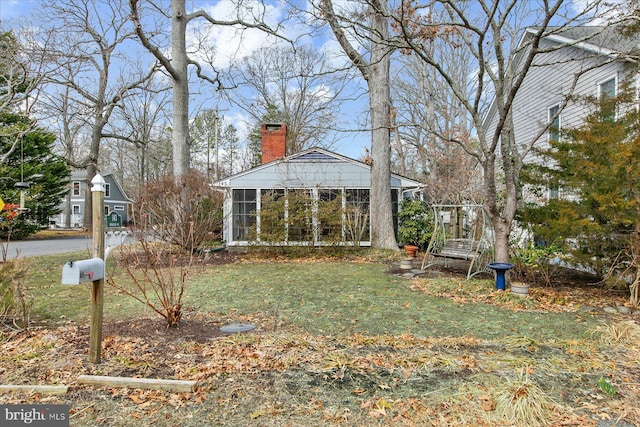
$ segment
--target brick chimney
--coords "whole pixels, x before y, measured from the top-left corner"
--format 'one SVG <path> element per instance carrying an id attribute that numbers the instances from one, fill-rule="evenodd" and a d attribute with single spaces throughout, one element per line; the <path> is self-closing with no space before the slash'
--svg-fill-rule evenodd
<path id="1" fill-rule="evenodd" d="M 262 152 L 262 164 L 268 163 L 275 160 L 283 158 L 286 156 L 286 137 L 287 129 L 286 124 L 263 124 L 261 128 Z"/>

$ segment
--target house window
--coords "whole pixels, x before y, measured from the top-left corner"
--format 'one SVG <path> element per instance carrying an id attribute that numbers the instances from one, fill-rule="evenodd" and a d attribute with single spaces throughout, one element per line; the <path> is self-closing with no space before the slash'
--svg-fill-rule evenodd
<path id="1" fill-rule="evenodd" d="M 598 95 L 600 103 L 600 108 L 603 120 L 615 120 L 616 114 L 616 105 L 615 98 L 617 94 L 617 78 L 614 77 L 598 84 Z"/>
<path id="2" fill-rule="evenodd" d="M 341 190 L 333 189 L 318 190 L 317 215 L 317 220 L 318 238 L 323 241 L 338 242 L 342 241 L 342 232 L 343 228 L 342 223 L 342 194 Z"/>
<path id="3" fill-rule="evenodd" d="M 109 208 L 108 206 L 104 206 L 104 213 L 105 217 L 109 215 Z"/>
<path id="4" fill-rule="evenodd" d="M 81 183 L 79 181 L 76 181 L 72 182 L 72 195 L 75 196 L 80 196 L 81 187 Z"/>
<path id="5" fill-rule="evenodd" d="M 548 134 L 548 142 L 555 142 L 559 141 L 560 137 L 561 121 L 560 113 L 560 109 L 559 104 L 548 109 L 548 121 L 549 125 Z"/>
<path id="6" fill-rule="evenodd" d="M 114 206 L 114 210 L 120 211 L 124 211 L 124 206 L 117 205 L 119 206 Z"/>
<path id="7" fill-rule="evenodd" d="M 346 197 L 345 226 L 346 240 L 352 242 L 370 241 L 370 226 L 369 222 L 370 206 L 370 196 L 369 189 L 345 189 Z"/>
<path id="8" fill-rule="evenodd" d="M 111 184 L 107 183 L 105 185 L 105 197 L 110 197 L 110 185 Z"/>
<path id="9" fill-rule="evenodd" d="M 73 215 L 79 215 L 81 214 L 80 205 L 73 205 L 72 207 L 72 211 Z"/>
<path id="10" fill-rule="evenodd" d="M 298 189 L 287 191 L 287 198 L 286 202 L 287 206 L 287 224 L 288 240 L 298 242 L 307 242 L 312 240 L 314 235 L 312 198 L 310 190 Z"/>
<path id="11" fill-rule="evenodd" d="M 232 237 L 234 241 L 241 241 L 246 240 L 250 230 L 250 228 L 256 224 L 257 197 L 257 191 L 254 189 L 235 189 L 232 193 L 232 212 L 233 218 Z"/>
<path id="12" fill-rule="evenodd" d="M 255 230 L 259 234 L 260 240 L 272 242 L 281 242 L 286 240 L 287 231 L 286 228 L 286 201 L 284 189 L 270 189 L 261 191 L 260 206 L 260 214 L 259 231 Z M 256 238 L 259 236 L 251 236 Z"/>

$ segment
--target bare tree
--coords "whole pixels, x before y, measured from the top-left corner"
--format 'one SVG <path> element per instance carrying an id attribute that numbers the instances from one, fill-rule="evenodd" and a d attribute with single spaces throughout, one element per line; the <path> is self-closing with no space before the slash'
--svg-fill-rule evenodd
<path id="1" fill-rule="evenodd" d="M 114 110 L 130 92 L 150 78 L 155 71 L 153 66 L 138 65 L 125 55 L 126 43 L 135 35 L 128 18 L 128 9 L 121 6 L 119 2 L 113 2 L 106 0 L 61 0 L 56 2 L 44 4 L 38 18 L 46 30 L 41 33 L 51 37 L 56 43 L 50 43 L 49 49 L 35 52 L 39 57 L 47 57 L 50 61 L 50 68 L 46 78 L 49 84 L 60 86 L 71 89 L 63 103 L 71 99 L 83 108 L 90 131 L 88 155 L 80 160 L 66 159 L 71 166 L 87 169 L 87 182 L 91 181 L 97 170 L 101 142 Z M 84 209 L 84 227 L 91 227 L 91 209 Z M 86 201 L 90 203 L 91 197 L 90 186 L 87 186 Z"/>
<path id="2" fill-rule="evenodd" d="M 0 26 L 0 111 L 17 112 L 30 116 L 38 96 L 44 74 L 44 67 L 42 59 L 31 56 L 29 43 L 25 39 L 33 33 L 27 26 L 15 28 L 16 31 L 4 31 Z M 36 121 L 29 121 L 29 124 L 16 124 L 9 126 L 3 126 L 0 134 L 7 142 L 4 152 L 0 152 L 0 164 L 4 163 L 19 146 L 23 136 L 31 132 L 36 126 Z M 41 39 L 41 46 L 48 46 L 50 40 L 45 37 Z"/>
<path id="3" fill-rule="evenodd" d="M 267 116 L 272 121 L 287 123 L 287 153 L 292 154 L 311 147 L 331 148 L 334 141 L 329 139 L 331 130 L 335 129 L 339 109 L 342 103 L 341 96 L 350 79 L 341 71 L 334 71 L 325 56 L 307 47 L 296 48 L 279 46 L 261 48 L 242 60 L 234 79 L 238 86 L 249 90 L 230 92 L 229 101 L 238 106 L 248 115 L 252 127 L 259 127 Z"/>
<path id="4" fill-rule="evenodd" d="M 395 46 L 416 56 L 434 69 L 466 111 L 477 133 L 477 139 L 461 138 L 459 134 L 441 135 L 445 141 L 456 144 L 477 161 L 483 172 L 482 188 L 485 207 L 492 223 L 496 237 L 495 260 L 504 262 L 509 260 L 509 237 L 518 204 L 520 188 L 520 175 L 524 159 L 540 136 L 535 137 L 527 144 L 517 146 L 514 139 L 512 113 L 514 100 L 537 55 L 559 47 L 543 47 L 540 39 L 552 32 L 559 32 L 571 25 L 577 25 L 608 11 L 609 5 L 603 1 L 591 1 L 583 11 L 575 12 L 570 1 L 557 0 L 533 4 L 516 0 L 489 0 L 473 1 L 428 0 L 402 3 L 393 12 L 392 17 L 398 42 Z M 473 78 L 473 91 L 469 91 L 468 82 L 462 82 L 448 69 L 440 51 L 432 49 L 432 40 L 452 34 L 459 40 L 458 49 L 474 61 L 476 71 Z M 498 116 L 497 127 L 490 129 L 486 128 L 483 121 L 487 108 L 487 100 L 493 97 L 492 107 Z M 520 38 L 525 23 L 534 28 L 524 40 Z"/>
<path id="5" fill-rule="evenodd" d="M 391 205 L 390 174 L 391 150 L 390 146 L 391 112 L 390 81 L 390 63 L 393 50 L 390 41 L 390 24 L 385 0 L 369 0 L 361 4 L 356 1 L 354 10 L 336 9 L 332 0 L 321 0 L 318 6 L 321 12 L 321 17 L 328 22 L 338 42 L 355 67 L 359 70 L 368 86 L 369 105 L 372 135 L 371 140 L 371 155 L 373 162 L 371 168 L 371 245 L 376 248 L 391 249 L 398 249 L 394 231 Z"/>
<path id="6" fill-rule="evenodd" d="M 185 0 L 170 0 L 170 14 L 164 13 L 165 17 L 170 18 L 171 24 L 170 57 L 165 53 L 160 45 L 154 38 L 154 33 L 144 31 L 140 15 L 139 0 L 129 0 L 130 9 L 136 32 L 143 46 L 153 54 L 170 77 L 173 85 L 173 114 L 172 133 L 173 155 L 173 172 L 175 176 L 184 175 L 190 167 L 189 114 L 189 81 L 188 66 L 193 65 L 199 77 L 215 85 L 221 85 L 218 76 L 210 76 L 205 73 L 202 65 L 188 56 L 186 37 L 188 24 L 196 20 L 202 19 L 214 26 L 232 26 L 241 30 L 253 28 L 278 37 L 277 31 L 268 26 L 262 19 L 261 11 L 251 16 L 252 20 L 243 19 L 242 14 L 248 10 L 243 9 L 241 2 L 237 6 L 237 19 L 225 20 L 216 19 L 203 10 L 196 10 L 187 14 Z M 157 11 L 163 10 L 149 0 L 150 5 Z"/>
<path id="7" fill-rule="evenodd" d="M 480 172 L 476 159 L 468 155 L 460 146 L 449 142 L 452 135 L 469 144 L 473 143 L 473 127 L 465 108 L 449 89 L 448 85 L 435 70 L 415 55 L 402 55 L 394 67 L 397 78 L 392 82 L 392 94 L 397 111 L 394 143 L 392 144 L 393 164 L 400 174 L 410 176 L 426 183 L 425 191 L 430 202 L 438 204 L 480 202 Z M 473 73 L 472 61 L 456 46 L 460 44 L 455 37 L 450 36 L 433 40 L 431 48 L 440 50 L 444 62 L 442 64 L 459 83 L 460 87 L 473 88 L 473 82 L 469 80 Z"/>
<path id="8" fill-rule="evenodd" d="M 169 133 L 170 113 L 169 102 L 170 96 L 168 84 L 161 78 L 154 78 L 149 80 L 123 100 L 114 113 L 114 118 L 113 122 L 114 134 L 103 135 L 110 138 L 110 142 L 105 147 L 105 155 L 100 163 L 115 173 L 126 188 L 129 194 L 149 181 L 165 175 L 171 164 L 171 150 Z"/>

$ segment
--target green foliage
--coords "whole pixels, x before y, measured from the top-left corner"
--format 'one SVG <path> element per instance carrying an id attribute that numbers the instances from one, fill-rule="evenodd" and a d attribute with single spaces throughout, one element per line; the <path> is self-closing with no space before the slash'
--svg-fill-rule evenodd
<path id="1" fill-rule="evenodd" d="M 561 253 L 561 248 L 554 244 L 546 246 L 537 245 L 532 242 L 526 246 L 514 248 L 509 260 L 514 263 L 515 267 L 512 271 L 515 279 L 522 282 L 531 283 L 536 283 L 541 282 L 546 285 L 550 285 L 557 264 L 555 261 Z"/>
<path id="2" fill-rule="evenodd" d="M 627 94 L 613 100 L 609 99 L 595 103 L 599 108 L 587 117 L 583 126 L 566 131 L 561 141 L 551 141 L 551 148 L 541 153 L 547 158 L 546 165 L 554 165 L 536 169 L 530 176 L 537 183 L 544 182 L 559 186 L 568 197 L 551 200 L 546 205 L 529 207 L 522 215 L 522 219 L 530 224 L 536 236 L 546 241 L 564 242 L 564 248 L 572 257 L 571 262 L 591 269 L 602 276 L 613 268 L 622 265 L 626 268 L 632 260 L 619 258 L 621 254 L 628 253 L 632 235 L 640 232 L 640 148 L 639 117 L 637 111 L 627 103 Z M 610 114 L 613 101 L 619 117 Z"/>
<path id="3" fill-rule="evenodd" d="M 617 392 L 616 391 L 615 386 L 614 386 L 604 378 L 602 377 L 598 380 L 597 384 L 599 389 L 608 396 L 613 398 L 616 397 Z"/>
<path id="4" fill-rule="evenodd" d="M 14 187 L 15 183 L 24 181 L 30 184 L 29 188 L 25 190 L 25 210 L 10 223 L 0 223 L 0 236 L 4 238 L 8 237 L 10 232 L 11 238 L 23 238 L 46 226 L 50 216 L 54 215 L 60 211 L 59 206 L 61 199 L 68 190 L 67 183 L 70 170 L 64 161 L 52 152 L 55 135 L 35 127 L 31 120 L 21 115 L 7 112 L 0 112 L 0 153 L 7 153 L 13 144 L 15 135 L 22 133 L 21 139 L 14 150 L 0 167 L 0 195 L 6 203 L 20 204 L 20 190 Z"/>
<path id="5" fill-rule="evenodd" d="M 424 248 L 428 242 L 433 232 L 434 226 L 433 220 L 430 209 L 425 202 L 419 200 L 405 199 L 401 203 L 398 215 L 399 224 L 398 235 L 398 240 L 403 243 L 408 244 L 412 244 Z"/>
<path id="6" fill-rule="evenodd" d="M 259 241 L 263 244 L 281 244 L 285 242 L 303 243 L 310 247 L 314 247 L 318 242 L 333 245 L 338 244 L 342 238 L 342 217 L 341 198 L 337 197 L 327 200 L 319 200 L 314 203 L 311 192 L 304 190 L 272 190 L 261 195 L 260 225 L 259 232 L 257 224 L 251 227 L 248 236 L 250 240 Z M 312 220 L 315 215 L 316 221 Z"/>

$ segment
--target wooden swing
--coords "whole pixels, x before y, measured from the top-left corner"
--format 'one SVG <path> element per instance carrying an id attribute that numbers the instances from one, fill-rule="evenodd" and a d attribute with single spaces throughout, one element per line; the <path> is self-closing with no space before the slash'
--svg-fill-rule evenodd
<path id="1" fill-rule="evenodd" d="M 493 245 L 493 234 L 491 226 L 485 211 L 482 205 L 472 204 L 462 205 L 431 205 L 434 216 L 434 229 L 422 261 L 422 269 L 438 264 L 442 259 L 447 267 L 450 260 L 456 260 L 469 261 L 467 280 L 480 272 L 488 271 L 486 265 L 490 262 Z"/>

